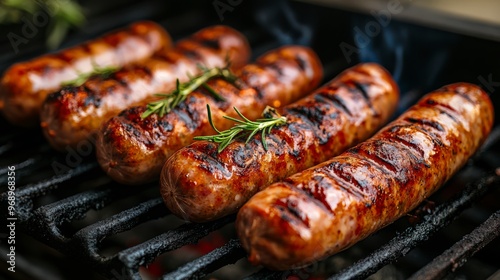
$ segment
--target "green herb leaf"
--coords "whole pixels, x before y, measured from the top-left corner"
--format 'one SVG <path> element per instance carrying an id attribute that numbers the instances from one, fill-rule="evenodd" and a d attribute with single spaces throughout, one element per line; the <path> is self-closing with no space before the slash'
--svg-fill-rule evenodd
<path id="1" fill-rule="evenodd" d="M 0 0 L 0 24 L 21 23 L 23 18 L 28 15 L 32 16 L 33 15 L 40 11 L 44 13 L 47 13 L 50 18 L 50 22 L 46 29 L 47 33 L 46 44 L 50 49 L 54 49 L 58 47 L 66 35 L 70 27 L 79 27 L 85 22 L 85 18 L 82 7 L 75 0 L 47 0 L 43 1 L 35 0 Z"/>
<path id="2" fill-rule="evenodd" d="M 209 136 L 200 136 L 194 137 L 194 140 L 208 140 L 219 144 L 218 151 L 219 153 L 225 149 L 237 137 L 248 135 L 245 144 L 249 142 L 260 130 L 261 134 L 261 140 L 264 148 L 267 152 L 268 147 L 265 139 L 266 135 L 270 133 L 272 128 L 286 123 L 287 121 L 286 117 L 282 116 L 273 108 L 268 106 L 262 114 L 264 118 L 252 121 L 245 117 L 238 109 L 234 107 L 235 112 L 240 116 L 242 120 L 227 116 L 223 117 L 238 124 L 227 130 L 219 131 L 214 125 L 211 114 L 210 106 L 207 103 L 207 109 L 209 122 L 212 127 L 218 134 Z"/>
<path id="3" fill-rule="evenodd" d="M 66 81 L 61 84 L 61 86 L 79 86 L 86 82 L 90 77 L 95 76 L 99 76 L 103 78 L 104 79 L 108 78 L 108 77 L 119 69 L 118 67 L 111 66 L 101 67 L 93 63 L 94 69 L 90 72 L 82 73 L 76 78 L 72 80 Z"/>
<path id="4" fill-rule="evenodd" d="M 198 66 L 203 72 L 199 75 L 192 78 L 189 74 L 190 80 L 187 82 L 181 84 L 177 78 L 176 87 L 172 92 L 165 94 L 155 94 L 155 96 L 162 97 L 160 100 L 152 102 L 147 105 L 147 110 L 140 116 L 143 119 L 155 113 L 162 117 L 186 99 L 188 95 L 197 89 L 202 85 L 217 101 L 222 101 L 225 99 L 205 82 L 209 81 L 209 80 L 216 77 L 220 77 L 234 84 L 238 79 L 229 69 L 227 64 L 224 68 L 217 67 L 209 69 L 203 66 Z"/>

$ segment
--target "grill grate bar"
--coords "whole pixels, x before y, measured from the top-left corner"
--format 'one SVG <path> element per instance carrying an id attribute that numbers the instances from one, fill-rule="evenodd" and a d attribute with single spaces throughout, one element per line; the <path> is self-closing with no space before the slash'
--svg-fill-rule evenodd
<path id="1" fill-rule="evenodd" d="M 278 271 L 272 271 L 268 269 L 264 268 L 257 272 L 245 278 L 245 280 L 272 280 L 283 279 L 285 275 L 285 273 L 289 273 L 288 272 Z"/>
<path id="2" fill-rule="evenodd" d="M 200 279 L 209 273 L 225 265 L 234 263 L 246 255 L 240 244 L 239 240 L 233 239 L 224 245 L 201 257 L 182 266 L 173 272 L 163 276 L 163 280 L 172 279 Z"/>
<path id="3" fill-rule="evenodd" d="M 11 165 L 0 168 L 0 174 L 2 174 L 5 176 L 0 176 L 0 184 L 7 182 L 7 173 L 9 170 L 9 166 L 15 166 L 15 172 L 17 177 L 26 177 L 30 175 L 35 171 L 47 166 L 49 162 L 51 162 L 54 158 L 47 155 L 37 155 L 39 156 L 32 157 L 22 161 L 16 164 Z"/>
<path id="4" fill-rule="evenodd" d="M 13 141 L 10 141 L 0 146 L 0 155 L 1 155 L 13 149 L 15 146 Z"/>
<path id="5" fill-rule="evenodd" d="M 436 208 L 435 212 L 425 217 L 423 222 L 414 227 L 408 228 L 404 233 L 397 236 L 371 254 L 367 257 L 357 262 L 348 268 L 328 279 L 363 279 L 374 273 L 385 265 L 407 254 L 410 250 L 429 238 L 432 234 L 443 228 L 447 225 L 460 213 L 485 194 L 491 187 L 500 185 L 500 176 L 491 175 L 479 180 L 477 183 L 468 185 L 458 196 L 448 202 L 441 205 Z"/>
<path id="6" fill-rule="evenodd" d="M 83 247 L 84 252 L 83 257 L 89 257 L 98 262 L 107 262 L 114 257 L 108 258 L 101 256 L 98 252 L 98 243 L 108 236 L 116 234 L 130 229 L 143 222 L 162 217 L 168 214 L 168 210 L 164 206 L 161 198 L 154 198 L 140 204 L 135 207 L 128 209 L 117 214 L 86 227 L 77 232 L 73 238 L 74 246 Z"/>
<path id="7" fill-rule="evenodd" d="M 127 268 L 137 270 L 141 266 L 151 263 L 157 256 L 163 253 L 174 250 L 183 246 L 197 242 L 201 238 L 231 222 L 235 220 L 235 215 L 231 215 L 212 222 L 199 224 L 189 223 L 183 225 L 173 230 L 166 232 L 138 245 L 127 249 L 119 253 L 118 258 Z"/>
<path id="8" fill-rule="evenodd" d="M 37 183 L 30 184 L 23 187 L 18 188 L 16 195 L 20 198 L 24 197 L 35 198 L 45 194 L 49 191 L 57 188 L 57 184 L 63 183 L 78 176 L 97 168 L 98 166 L 97 162 L 91 162 L 82 164 L 71 170 L 66 173 L 60 175 L 56 175 L 48 179 L 41 181 Z"/>
<path id="9" fill-rule="evenodd" d="M 32 166 L 37 163 L 41 163 L 40 162 L 44 157 L 40 155 L 39 155 L 22 161 L 16 164 L 10 165 L 15 167 L 16 171 L 18 171 L 21 169 L 26 168 Z M 7 172 L 8 168 L 9 167 L 2 167 L 4 168 L 0 168 L 0 173 L 4 173 Z"/>
<path id="10" fill-rule="evenodd" d="M 93 163 L 83 164 L 61 175 L 56 175 L 48 179 L 16 188 L 16 208 L 17 218 L 20 223 L 27 222 L 33 215 L 33 199 L 45 195 L 53 190 L 57 189 L 58 185 L 78 176 L 97 168 L 97 162 L 91 162 Z M 0 193 L 0 203 L 7 204 L 8 196 L 8 192 Z"/>
<path id="11" fill-rule="evenodd" d="M 500 211 L 498 211 L 492 215 L 482 224 L 469 234 L 465 236 L 442 254 L 436 258 L 409 278 L 410 279 L 440 279 L 446 276 L 448 273 L 453 272 L 464 264 L 466 260 L 493 240 L 500 235 Z"/>
<path id="12" fill-rule="evenodd" d="M 97 210 L 102 208 L 110 202 L 133 194 L 142 191 L 144 188 L 130 188 L 124 189 L 123 186 L 115 185 L 111 187 L 105 186 L 99 189 L 91 190 L 77 194 L 59 201 L 41 207 L 34 211 L 34 215 L 31 219 L 33 224 L 37 224 L 41 227 L 44 228 L 53 234 L 51 238 L 56 240 L 55 243 L 67 242 L 68 238 L 61 234 L 58 227 L 65 222 L 83 219 L 85 216 L 87 211 L 91 209 Z"/>

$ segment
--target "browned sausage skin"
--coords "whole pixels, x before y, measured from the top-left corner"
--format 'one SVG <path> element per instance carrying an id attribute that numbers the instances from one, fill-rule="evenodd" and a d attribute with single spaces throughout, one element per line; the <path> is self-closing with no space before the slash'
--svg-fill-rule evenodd
<path id="1" fill-rule="evenodd" d="M 249 260 L 255 264 L 262 264 L 272 269 L 282 270 L 302 266 L 344 249 L 397 219 L 414 208 L 451 177 L 481 145 L 491 130 L 494 112 L 490 99 L 485 92 L 475 85 L 459 83 L 447 86 L 425 96 L 415 105 L 369 140 L 326 162 L 291 176 L 282 182 L 276 183 L 254 196 L 238 213 L 236 227 L 243 246 L 249 253 Z"/>
<path id="2" fill-rule="evenodd" d="M 171 38 L 163 28 L 155 23 L 147 21 L 141 21 L 119 30 L 112 32 L 94 40 L 61 51 L 57 53 L 44 55 L 29 61 L 15 64 L 6 70 L 1 81 L 0 92 L 0 105 L 7 120 L 17 125 L 26 126 L 33 126 L 38 122 L 40 110 L 43 102 L 48 94 L 60 89 L 63 83 L 77 78 L 79 74 L 92 72 L 95 66 L 102 67 L 120 67 L 129 63 L 142 60 L 152 55 L 163 48 L 168 48 L 172 45 Z"/>
<path id="3" fill-rule="evenodd" d="M 226 101 L 217 101 L 203 89 L 191 93 L 188 98 L 170 113 L 160 118 L 155 114 L 143 120 L 139 116 L 146 110 L 145 106 L 131 108 L 112 118 L 105 123 L 98 134 L 96 146 L 98 160 L 103 169 L 114 179 L 122 183 L 133 184 L 159 179 L 160 172 L 167 158 L 174 152 L 182 147 L 192 143 L 194 136 L 214 133 L 207 119 L 206 104 L 211 106 L 214 123 L 221 129 L 225 129 L 233 124 L 223 118 L 224 114 L 235 116 L 233 106 L 238 108 L 241 112 L 251 118 L 257 118 L 267 104 L 277 106 L 293 102 L 313 89 L 319 84 L 322 77 L 322 68 L 319 60 L 312 50 L 306 47 L 294 46 L 287 46 L 269 52 L 258 59 L 256 63 L 245 66 L 240 72 L 240 88 L 220 79 L 216 79 L 209 82 L 212 87 L 224 97 Z"/>
<path id="4" fill-rule="evenodd" d="M 250 47 L 242 34 L 232 28 L 224 26 L 214 26 L 203 29 L 188 38 L 176 43 L 175 48 L 159 52 L 154 56 L 144 61 L 129 65 L 108 77 L 93 77 L 80 86 L 76 87 L 65 87 L 60 91 L 49 95 L 43 105 L 41 115 L 42 127 L 45 135 L 51 145 L 58 150 L 62 150 L 67 146 L 74 146 L 92 136 L 97 131 L 101 124 L 121 111 L 133 105 L 142 104 L 155 93 L 166 92 L 174 88 L 177 77 L 182 81 L 188 80 L 188 73 L 194 75 L 200 71 L 198 65 L 202 64 L 207 67 L 224 66 L 226 57 L 232 60 L 232 69 L 238 69 L 248 62 L 250 54 Z"/>
<path id="5" fill-rule="evenodd" d="M 256 193 L 273 183 L 326 160 L 369 137 L 388 121 L 395 110 L 399 98 L 399 91 L 395 82 L 387 71 L 377 64 L 360 64 L 345 71 L 326 85 L 307 97 L 284 108 L 284 115 L 287 119 L 287 124 L 274 128 L 267 137 L 268 151 L 264 149 L 259 135 L 246 145 L 243 139 L 232 143 L 218 155 L 218 145 L 207 141 L 199 141 L 179 150 L 168 159 L 161 173 L 161 193 L 166 204 L 173 213 L 189 221 L 201 222 L 216 219 L 236 211 Z"/>

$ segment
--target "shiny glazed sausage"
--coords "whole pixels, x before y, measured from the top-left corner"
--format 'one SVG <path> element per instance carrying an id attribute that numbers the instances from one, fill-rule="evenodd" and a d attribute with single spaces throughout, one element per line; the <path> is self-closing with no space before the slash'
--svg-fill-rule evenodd
<path id="1" fill-rule="evenodd" d="M 293 102 L 315 88 L 322 79 L 322 68 L 319 60 L 315 53 L 308 48 L 299 46 L 286 46 L 266 53 L 254 63 L 246 66 L 239 72 L 240 84 L 239 88 L 221 79 L 216 79 L 209 81 L 209 85 L 223 97 L 226 101 L 217 101 L 203 88 L 190 94 L 187 99 L 172 111 L 161 118 L 154 114 L 145 119 L 141 119 L 141 114 L 146 110 L 145 106 L 131 108 L 114 117 L 104 124 L 97 138 L 97 155 L 100 166 L 114 179 L 125 184 L 136 184 L 159 179 L 160 172 L 167 158 L 177 150 L 191 143 L 195 136 L 212 134 L 213 130 L 208 121 L 206 107 L 207 103 L 211 106 L 214 123 L 220 129 L 225 129 L 231 126 L 231 122 L 223 119 L 224 114 L 234 116 L 233 106 L 237 108 L 244 114 L 250 118 L 257 118 L 268 104 L 276 107 Z"/>
<path id="2" fill-rule="evenodd" d="M 47 95 L 60 89 L 63 83 L 73 80 L 82 74 L 92 72 L 95 67 L 120 67 L 130 63 L 142 60 L 152 55 L 159 50 L 168 48 L 172 45 L 171 38 L 163 28 L 155 23 L 147 21 L 141 21 L 119 30 L 107 34 L 97 39 L 89 41 L 80 45 L 66 49 L 56 53 L 44 55 L 29 61 L 14 64 L 4 73 L 0 85 L 0 105 L 7 120 L 17 125 L 26 126 L 33 126 L 37 124 L 41 106 Z"/>
<path id="3" fill-rule="evenodd" d="M 264 149 L 260 134 L 246 145 L 244 138 L 232 143 L 221 152 L 217 153 L 218 145 L 207 141 L 198 141 L 177 151 L 168 159 L 161 173 L 161 193 L 166 204 L 173 213 L 186 220 L 200 222 L 216 219 L 236 211 L 256 193 L 272 183 L 329 159 L 372 135 L 387 122 L 395 110 L 399 97 L 398 87 L 388 72 L 379 65 L 367 63 L 358 65 L 347 70 L 309 96 L 285 107 L 283 115 L 287 118 L 287 124 L 274 128 L 266 138 L 268 150 Z"/>
<path id="4" fill-rule="evenodd" d="M 242 34 L 232 28 L 224 26 L 215 26 L 206 28 L 175 44 L 175 48 L 159 53 L 144 61 L 129 65 L 108 77 L 95 76 L 80 86 L 66 87 L 60 91 L 49 95 L 43 105 L 41 115 L 41 125 L 48 141 L 55 149 L 64 150 L 66 146 L 74 147 L 94 135 L 103 122 L 116 115 L 121 111 L 133 105 L 143 104 L 153 97 L 153 93 L 162 93 L 170 91 L 175 87 L 176 79 L 185 82 L 188 78 L 188 74 L 194 75 L 201 71 L 198 65 L 203 65 L 207 67 L 223 67 L 226 63 L 226 57 L 232 60 L 232 69 L 238 69 L 248 62 L 250 54 L 250 47 Z"/>
<path id="5" fill-rule="evenodd" d="M 475 85 L 458 83 L 446 86 L 425 96 L 414 106 L 370 139 L 332 159 L 272 185 L 256 195 L 239 210 L 236 223 L 237 230 L 243 246 L 249 253 L 249 260 L 255 264 L 262 264 L 272 269 L 282 270 L 303 266 L 349 247 L 379 229 L 394 221 L 417 206 L 450 178 L 482 144 L 491 130 L 494 112 L 491 101 L 485 92 Z"/>

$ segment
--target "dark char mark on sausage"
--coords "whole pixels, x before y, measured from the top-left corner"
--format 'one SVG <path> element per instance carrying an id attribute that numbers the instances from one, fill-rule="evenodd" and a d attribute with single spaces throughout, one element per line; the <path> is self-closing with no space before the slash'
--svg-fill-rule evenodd
<path id="1" fill-rule="evenodd" d="M 288 112 L 300 118 L 304 123 L 300 124 L 301 130 L 309 130 L 313 132 L 315 136 L 319 139 L 319 144 L 323 144 L 327 143 L 331 135 L 329 134 L 322 133 L 319 127 L 323 119 L 323 115 L 322 114 L 317 107 L 310 106 L 306 107 L 301 105 L 300 107 L 296 107 L 288 108 Z"/>
<path id="2" fill-rule="evenodd" d="M 338 87 L 332 87 L 328 86 L 321 93 L 317 94 L 320 95 L 331 101 L 337 108 L 344 112 L 349 116 L 352 117 L 353 115 L 352 113 L 347 107 L 344 100 L 339 96 L 336 94 L 334 94 Z"/>
<path id="3" fill-rule="evenodd" d="M 411 123 L 417 123 L 423 126 L 429 126 L 441 132 L 443 132 L 445 131 L 441 124 L 440 124 L 437 122 L 430 120 L 424 119 L 420 119 L 408 117 L 405 120 Z"/>
<path id="4" fill-rule="evenodd" d="M 349 167 L 348 164 L 339 162 L 333 162 L 326 166 L 327 173 L 322 173 L 338 183 L 339 186 L 349 193 L 360 199 L 363 199 L 367 197 L 367 195 L 364 191 L 364 187 L 367 185 L 357 180 L 350 174 L 345 170 Z"/>
<path id="5" fill-rule="evenodd" d="M 220 50 L 221 48 L 219 44 L 220 41 L 216 39 L 209 40 L 207 39 L 202 40 L 200 39 L 196 39 L 196 42 L 205 47 L 215 50 Z"/>

